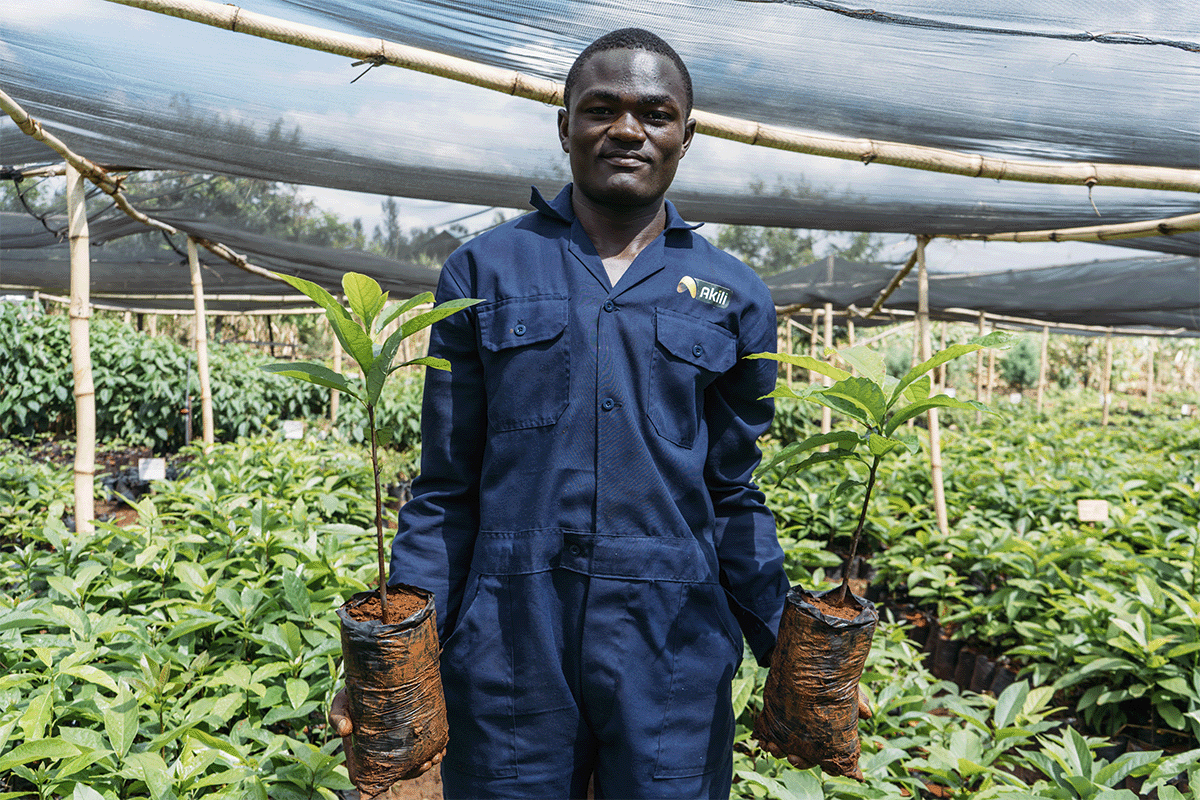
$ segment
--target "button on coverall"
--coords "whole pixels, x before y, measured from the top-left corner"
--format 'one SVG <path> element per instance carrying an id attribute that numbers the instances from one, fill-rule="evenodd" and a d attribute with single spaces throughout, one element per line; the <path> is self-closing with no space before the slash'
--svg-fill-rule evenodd
<path id="1" fill-rule="evenodd" d="M 582 797 L 593 769 L 598 798 L 728 796 L 734 729 L 729 685 L 742 659 L 744 635 L 760 664 L 773 645 L 788 585 L 773 519 L 750 477 L 761 456 L 755 442 L 772 420 L 775 362 L 741 357 L 776 348 L 775 312 L 769 292 L 752 270 L 693 232 L 668 201 L 666 230 L 641 252 L 614 287 L 572 208 L 570 184 L 550 204 L 534 189 L 534 212 L 481 235 L 452 254 L 441 273 L 437 302 L 470 296 L 484 301 L 433 326 L 429 353 L 450 360 L 452 372 L 428 371 L 423 405 L 421 473 L 402 511 L 391 557 L 391 579 L 434 591 L 451 734 L 442 777 L 446 797 Z"/>

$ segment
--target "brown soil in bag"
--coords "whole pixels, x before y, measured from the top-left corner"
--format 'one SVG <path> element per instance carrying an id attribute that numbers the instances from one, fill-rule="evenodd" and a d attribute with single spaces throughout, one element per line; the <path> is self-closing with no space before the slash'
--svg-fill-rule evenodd
<path id="1" fill-rule="evenodd" d="M 401 623 L 424 609 L 426 605 L 426 599 L 417 595 L 393 591 L 394 587 L 389 587 L 388 598 L 388 624 Z M 356 621 L 382 620 L 381 603 L 377 592 L 372 592 L 362 602 L 354 604 L 348 603 L 344 606 L 350 617 Z"/>
<path id="2" fill-rule="evenodd" d="M 863 779 L 858 766 L 860 747 L 858 735 L 858 686 L 878 618 L 874 606 L 858 596 L 847 595 L 856 608 L 848 609 L 833 601 L 837 589 L 816 596 L 794 587 L 788 595 L 764 691 L 764 706 L 755 723 L 754 737 L 776 744 L 786 752 L 818 765 L 827 773 Z"/>
<path id="3" fill-rule="evenodd" d="M 400 623 L 387 625 L 379 621 L 379 598 L 375 592 L 357 594 L 339 609 L 346 683 L 350 716 L 354 729 L 346 749 L 347 762 L 357 788 L 366 796 L 378 794 L 398 780 L 416 777 L 422 765 L 441 753 L 448 740 L 448 726 L 439 670 L 440 652 L 432 594 L 418 588 L 400 585 L 388 587 L 389 612 L 408 608 Z M 374 620 L 360 608 L 374 606 Z"/>

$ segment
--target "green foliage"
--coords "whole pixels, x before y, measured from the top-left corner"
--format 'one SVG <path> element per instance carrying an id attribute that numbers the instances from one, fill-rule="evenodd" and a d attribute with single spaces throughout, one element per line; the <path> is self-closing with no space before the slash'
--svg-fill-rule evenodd
<path id="1" fill-rule="evenodd" d="M 925 785 L 941 786 L 938 796 L 1004 799 L 1134 797 L 1113 788 L 1130 775 L 1145 777 L 1144 791 L 1158 787 L 1161 797 L 1183 797 L 1166 782 L 1189 769 L 1200 778 L 1200 749 L 1169 756 L 1158 750 L 1125 753 L 1110 762 L 1096 752 L 1109 742 L 1098 737 L 1083 737 L 1058 721 L 1053 688 L 1017 681 L 996 698 L 962 691 L 952 682 L 936 680 L 921 665 L 921 655 L 906 635 L 904 627 L 881 620 L 861 681 L 874 714 L 858 722 L 864 783 L 822 774 L 818 768 L 799 770 L 756 749 L 751 733 L 767 671 L 747 657 L 732 685 L 736 715 L 733 797 L 754 800 L 836 800 L 933 796 Z M 1035 776 L 1026 783 L 1018 774 Z"/>
<path id="2" fill-rule="evenodd" d="M 333 610 L 353 593 L 364 590 L 375 566 L 362 526 L 374 516 L 369 497 L 371 470 L 360 449 L 327 442 L 247 440 L 218 446 L 208 456 L 192 449 L 193 472 L 176 483 L 161 482 L 138 503 L 139 520 L 125 528 L 102 523 L 94 533 L 75 534 L 62 527 L 62 503 L 55 503 L 26 527 L 24 555 L 0 563 L 0 796 L 99 798 L 336 798 L 335 791 L 352 788 L 323 715 L 336 688 L 339 635 Z"/>
<path id="3" fill-rule="evenodd" d="M 759 353 L 748 357 L 771 359 L 803 368 L 835 381 L 828 387 L 815 383 L 796 391 L 783 381 L 770 396 L 805 401 L 823 406 L 861 426 L 862 432 L 842 431 L 812 434 L 801 440 L 786 443 L 778 453 L 759 470 L 759 475 L 781 465 L 785 468 L 779 480 L 804 472 L 820 463 L 856 461 L 868 468 L 866 481 L 850 479 L 839 484 L 833 493 L 835 497 L 850 488 L 864 486 L 861 510 L 851 543 L 849 560 L 853 560 L 870 507 L 871 498 L 882 457 L 901 448 L 917 453 L 919 446 L 915 438 L 898 436 L 894 433 L 902 423 L 933 408 L 950 408 L 989 411 L 981 402 L 956 400 L 945 394 L 930 396 L 932 383 L 928 373 L 959 356 L 985 348 L 1006 346 L 1011 336 L 1000 331 L 969 342 L 949 347 L 909 370 L 899 379 L 888 374 L 883 356 L 863 345 L 839 351 L 828 350 L 826 355 L 835 355 L 859 374 L 855 375 L 832 364 L 807 356 L 784 353 Z M 850 575 L 847 570 L 843 584 L 843 593 Z"/>
<path id="4" fill-rule="evenodd" d="M 292 362 L 263 365 L 262 370 L 344 392 L 358 401 L 366 408 L 374 487 L 379 596 L 384 620 L 388 620 L 387 576 L 383 527 L 383 513 L 378 446 L 390 444 L 394 437 L 393 429 L 380 426 L 376 410 L 389 377 L 404 366 L 425 366 L 449 371 L 451 365 L 444 359 L 426 356 L 395 364 L 395 357 L 404 339 L 461 310 L 481 302 L 476 299 L 457 299 L 442 303 L 401 322 L 396 330 L 385 337 L 386 327 L 408 312 L 434 300 L 432 293 L 422 293 L 388 309 L 388 295 L 373 278 L 351 272 L 343 275 L 342 284 L 349 307 L 344 307 L 322 287 L 298 276 L 278 276 L 322 307 L 341 345 L 358 364 L 362 377 L 338 373 L 318 363 Z"/>
<path id="5" fill-rule="evenodd" d="M 1039 347 L 1031 336 L 1023 336 L 1017 338 L 1014 344 L 998 363 L 998 369 L 1002 380 L 1010 386 L 1020 389 L 1037 385 L 1039 375 L 1040 353 Z"/>
<path id="6" fill-rule="evenodd" d="M 814 248 L 819 244 L 825 250 L 846 260 L 856 262 L 868 262 L 877 257 L 882 247 L 882 241 L 876 233 L 837 233 L 773 227 L 726 225 L 719 230 L 716 242 L 718 246 L 738 257 L 764 277 L 804 266 L 815 260 Z"/>
<path id="7" fill-rule="evenodd" d="M 188 387 L 193 397 L 193 413 L 197 419 L 199 386 L 193 353 L 168 338 L 147 336 L 114 319 L 94 318 L 90 334 L 97 413 L 97 436 L 101 439 L 120 439 L 132 444 L 147 444 L 158 450 L 175 448 L 183 443 L 182 411 Z M 67 317 L 43 313 L 38 305 L 0 303 L 0 325 L 8 334 L 0 340 L 0 436 L 32 435 L 43 432 L 66 433 L 74 427 L 74 400 Z M 253 369 L 262 359 L 239 348 L 215 345 L 210 348 L 210 367 L 217 438 L 227 440 L 272 429 L 279 419 L 312 417 L 324 414 L 328 394 Z"/>

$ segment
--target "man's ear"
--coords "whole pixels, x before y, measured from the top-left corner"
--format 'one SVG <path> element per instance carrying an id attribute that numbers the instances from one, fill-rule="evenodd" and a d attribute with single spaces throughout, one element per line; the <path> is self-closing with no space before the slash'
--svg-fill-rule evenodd
<path id="1" fill-rule="evenodd" d="M 685 133 L 682 148 L 681 157 L 686 154 L 687 151 L 694 136 L 696 128 L 696 119 L 689 118 L 685 124 Z"/>
<path id="2" fill-rule="evenodd" d="M 569 153 L 569 116 L 566 109 L 559 109 L 557 124 L 560 144 L 564 153 Z"/>

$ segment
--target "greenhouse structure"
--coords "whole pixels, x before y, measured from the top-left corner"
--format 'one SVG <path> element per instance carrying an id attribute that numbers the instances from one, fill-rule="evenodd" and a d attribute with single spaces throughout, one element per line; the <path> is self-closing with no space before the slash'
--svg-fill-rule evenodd
<path id="1" fill-rule="evenodd" d="M 821 460 L 760 475 L 796 583 L 851 577 L 882 614 L 863 684 L 876 713 L 860 721 L 862 783 L 773 760 L 750 737 L 766 672 L 747 658 L 735 680 L 735 797 L 1191 798 L 1200 780 L 1200 307 L 1200 5 L 1193 2 L 888 2 L 870 9 L 827 0 L 680 0 L 676 2 L 259 0 L 246 7 L 203 0 L 7 0 L 0 25 L 0 313 L 6 325 L 0 391 L 0 577 L 0 797 L 356 797 L 324 712 L 339 682 L 336 606 L 371 583 L 369 481 L 359 410 L 338 390 L 283 393 L 238 383 L 260 363 L 210 344 L 213 322 L 251 314 L 276 323 L 326 311 L 279 276 L 304 279 L 342 298 L 348 271 L 373 278 L 392 301 L 426 297 L 439 283 L 433 260 L 264 234 L 249 205 L 232 217 L 164 205 L 139 175 L 262 181 L 333 199 L 367 196 L 527 211 L 531 186 L 553 194 L 571 178 L 554 126 L 568 68 L 582 47 L 612 29 L 641 26 L 677 49 L 695 84 L 696 137 L 667 196 L 689 222 L 891 236 L 896 256 L 852 260 L 831 252 L 766 277 L 779 321 L 779 348 L 799 357 L 780 371 L 789 389 L 763 448 L 769 462 L 790 439 L 839 430 L 839 407 L 805 405 L 804 392 L 828 390 L 841 372 L 806 371 L 832 347 L 875 345 L 892 371 L 929 361 L 949 335 L 1015 331 L 1032 344 L 1025 375 L 1015 354 L 977 352 L 932 371 L 925 390 L 960 398 L 907 422 L 915 446 L 880 478 L 890 493 L 854 520 L 837 497 L 862 483 Z M 171 428 L 180 411 L 116 406 L 139 391 L 108 374 L 108 344 L 135 360 L 171 359 L 170 394 L 182 392 L 199 444 Z M 419 459 L 419 378 L 385 391 L 395 495 L 402 495 Z M 119 449 L 168 459 L 174 479 L 113 496 Z M 188 344 L 134 340 L 132 317 L 186 319 Z M 288 322 L 333 345 L 318 357 L 342 370 L 340 340 L 319 324 Z M 873 528 L 865 556 L 843 562 L 846 527 Z M 280 441 L 277 422 L 303 417 L 313 437 Z M 63 187 L 61 208 L 34 207 L 38 187 Z M 1020 247 L 1041 254 L 1039 263 L 1003 264 Z M 441 796 L 429 775 L 408 796 Z M 275 486 L 270 471 L 288 469 L 297 486 Z M 423 354 L 417 339 L 398 350 L 407 361 Z M 954 246 L 954 269 L 938 262 Z"/>

